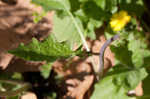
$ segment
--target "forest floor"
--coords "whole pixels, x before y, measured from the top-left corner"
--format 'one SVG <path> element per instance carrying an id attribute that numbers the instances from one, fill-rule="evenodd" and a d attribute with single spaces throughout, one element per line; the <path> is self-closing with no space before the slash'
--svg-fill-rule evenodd
<path id="1" fill-rule="evenodd" d="M 32 73 L 36 73 L 40 71 L 40 67 L 45 63 L 43 62 L 32 62 L 23 60 L 12 55 L 6 52 L 9 50 L 16 48 L 22 42 L 26 44 L 30 42 L 33 37 L 37 38 L 40 42 L 41 41 L 47 37 L 50 33 L 52 29 L 52 20 L 53 12 L 49 12 L 41 21 L 36 24 L 33 21 L 33 14 L 36 10 L 36 12 L 40 12 L 42 9 L 39 7 L 30 4 L 30 0 L 18 0 L 18 1 L 17 5 L 11 6 L 0 2 L 0 67 L 3 71 L 10 72 L 19 72 L 24 73 L 31 72 L 27 74 L 27 78 L 32 75 Z M 86 57 L 81 59 L 78 57 L 73 58 L 71 62 L 72 63 L 69 63 L 65 60 L 60 60 L 56 61 L 53 65 L 53 72 L 64 77 L 64 80 L 58 85 L 57 85 L 55 90 L 60 93 L 59 94 L 61 98 L 62 99 L 73 99 L 71 98 L 80 99 L 89 99 L 89 97 L 93 89 L 93 84 L 95 80 L 94 71 L 88 56 Z M 99 53 L 99 50 L 106 40 L 103 34 L 103 28 L 96 30 L 97 39 L 95 40 L 87 40 L 89 46 L 93 53 Z M 105 54 L 105 72 L 109 68 L 113 66 L 114 62 L 114 57 L 109 48 L 107 48 Z M 28 99 L 30 96 L 30 99 L 36 99 L 36 98 L 40 99 L 37 93 L 35 95 L 34 91 L 30 92 L 26 95 L 22 96 L 22 99 Z M 91 57 L 93 57 L 97 67 L 93 67 L 97 68 L 99 64 L 99 58 L 98 54 L 96 54 Z M 52 89 L 47 89 L 50 90 L 54 90 Z"/>

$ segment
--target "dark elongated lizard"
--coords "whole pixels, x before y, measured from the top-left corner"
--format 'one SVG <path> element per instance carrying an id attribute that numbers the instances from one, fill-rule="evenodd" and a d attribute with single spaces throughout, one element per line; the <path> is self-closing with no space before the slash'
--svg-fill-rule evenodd
<path id="1" fill-rule="evenodd" d="M 100 63 L 98 71 L 98 77 L 97 78 L 98 80 L 101 79 L 101 78 L 103 75 L 104 61 L 104 54 L 106 49 L 113 41 L 117 40 L 120 36 L 121 35 L 117 34 L 115 35 L 106 41 L 102 47 L 101 47 L 99 55 L 99 59 Z"/>

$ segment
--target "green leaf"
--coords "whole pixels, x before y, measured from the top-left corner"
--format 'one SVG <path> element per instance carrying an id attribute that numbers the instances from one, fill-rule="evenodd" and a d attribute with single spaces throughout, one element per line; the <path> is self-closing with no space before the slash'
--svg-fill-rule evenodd
<path id="1" fill-rule="evenodd" d="M 147 47 L 147 45 L 145 41 L 145 37 L 144 40 L 142 35 L 140 34 L 143 34 L 136 31 L 133 32 L 130 32 L 128 36 L 128 42 L 129 40 L 128 46 L 129 50 L 134 51 L 141 48 L 142 49 L 146 49 Z"/>
<path id="2" fill-rule="evenodd" d="M 106 9 L 105 10 L 110 12 L 113 13 L 117 12 L 118 9 L 117 4 L 118 0 L 105 0 L 106 2 Z"/>
<path id="3" fill-rule="evenodd" d="M 136 98 L 139 99 L 150 99 L 150 88 L 149 83 L 150 85 L 150 76 L 149 74 L 147 78 L 146 76 L 146 80 L 145 78 L 143 82 L 142 81 L 143 92 L 143 96 Z M 149 69 L 147 70 L 150 75 L 150 70 Z"/>
<path id="4" fill-rule="evenodd" d="M 12 79 L 17 79 L 22 80 L 23 78 L 21 74 L 22 73 L 14 72 L 14 74 L 10 76 L 12 76 Z"/>
<path id="5" fill-rule="evenodd" d="M 135 97 L 131 97 L 127 96 L 127 92 L 130 90 L 132 90 L 138 85 L 140 81 L 144 79 L 147 75 L 146 70 L 144 68 L 136 69 L 130 69 L 125 67 L 121 65 L 113 67 L 112 71 L 108 72 L 108 75 L 105 77 L 95 85 L 95 89 L 91 97 L 91 99 L 135 99 Z"/>
<path id="6" fill-rule="evenodd" d="M 133 67 L 132 60 L 132 52 L 128 50 L 128 49 L 125 45 L 115 46 L 112 45 L 111 47 L 110 45 L 111 51 L 115 53 L 115 58 L 120 62 L 128 66 Z"/>
<path id="7" fill-rule="evenodd" d="M 57 95 L 56 92 L 52 92 L 46 95 L 46 99 L 56 99 Z"/>
<path id="8" fill-rule="evenodd" d="M 71 12 L 73 12 L 79 9 L 80 9 L 80 4 L 79 0 L 69 0 L 70 2 L 71 8 Z"/>
<path id="9" fill-rule="evenodd" d="M 70 7 L 70 4 L 68 0 L 32 0 L 32 3 L 34 3 L 38 5 L 42 6 L 45 11 L 58 10 L 64 10 L 64 12 L 67 8 L 69 11 Z"/>
<path id="10" fill-rule="evenodd" d="M 12 79 L 12 77 L 10 77 L 14 74 L 10 72 L 5 73 L 7 72 L 0 72 L 0 79 Z"/>
<path id="11" fill-rule="evenodd" d="M 144 65 L 142 66 L 149 67 L 150 67 L 150 63 L 149 59 L 150 61 L 150 56 L 146 57 L 144 59 Z M 149 50 L 149 52 L 150 52 L 150 51 Z"/>
<path id="12" fill-rule="evenodd" d="M 132 62 L 136 68 L 143 66 L 145 62 L 146 63 L 147 62 L 146 59 L 146 57 L 150 57 L 150 51 L 148 50 L 147 49 L 147 43 L 146 45 L 145 40 L 142 39 L 142 35 L 141 37 L 138 32 L 134 32 L 136 33 L 130 33 L 128 37 L 128 48 L 131 52 L 132 50 Z"/>
<path id="13" fill-rule="evenodd" d="M 103 22 L 104 21 L 98 20 L 96 20 L 92 18 L 88 18 L 84 12 L 83 9 L 80 9 L 75 12 L 76 17 L 78 17 L 82 22 L 84 26 L 82 26 L 86 29 L 85 30 L 86 35 L 85 33 L 86 36 L 91 38 L 93 41 L 96 37 L 95 33 L 95 29 L 100 28 L 102 26 Z"/>
<path id="14" fill-rule="evenodd" d="M 19 95 L 15 96 L 5 98 L 7 99 L 19 99 Z"/>
<path id="15" fill-rule="evenodd" d="M 70 16 L 65 16 L 64 18 L 60 18 L 56 15 L 53 16 L 53 21 L 54 25 L 53 26 L 53 30 L 52 32 L 54 36 L 58 42 L 62 42 L 67 41 L 67 42 L 71 47 L 72 49 L 76 44 L 76 46 L 80 46 L 82 43 L 80 36 L 75 25 L 72 20 Z M 83 30 L 82 24 L 79 19 L 76 19 L 76 21 L 78 24 L 78 25 L 83 32 Z"/>
<path id="16" fill-rule="evenodd" d="M 34 38 L 33 39 L 31 43 L 25 46 L 26 45 L 22 44 L 17 48 L 13 50 L 9 51 L 11 53 L 17 56 L 27 60 L 34 61 L 43 61 L 52 62 L 59 58 L 66 58 L 72 55 L 73 54 L 75 53 L 65 44 L 62 44 L 55 41 L 57 40 L 54 40 L 50 35 L 46 40 L 42 42 L 37 42 L 39 41 Z"/>
<path id="17" fill-rule="evenodd" d="M 40 72 L 42 76 L 46 79 L 49 77 L 51 71 L 52 65 L 52 63 L 48 63 L 41 66 L 41 71 Z"/>
<path id="18" fill-rule="evenodd" d="M 83 3 L 88 1 L 90 0 L 78 0 Z"/>
<path id="19" fill-rule="evenodd" d="M 74 11 L 75 16 L 79 18 L 81 21 L 82 19 L 82 22 L 86 23 L 87 21 L 88 23 L 89 19 L 84 12 L 83 9 L 81 9 L 77 10 L 75 13 Z"/>
<path id="20" fill-rule="evenodd" d="M 113 13 L 117 12 L 118 9 L 117 4 L 117 0 L 94 0 L 97 5 L 104 11 L 111 12 L 109 13 Z"/>
<path id="21" fill-rule="evenodd" d="M 144 11 L 143 3 L 144 5 L 143 0 L 119 0 L 120 2 L 119 1 L 120 8 L 121 10 L 125 10 L 129 12 L 129 13 L 133 13 L 137 15 L 135 16 L 139 16 L 138 17 L 142 15 Z"/>
<path id="22" fill-rule="evenodd" d="M 38 23 L 45 15 L 46 17 L 46 12 L 42 11 L 44 12 L 41 12 L 40 14 L 36 12 L 33 13 L 34 19 L 33 18 L 34 23 Z"/>
<path id="23" fill-rule="evenodd" d="M 144 62 L 144 57 L 142 53 L 144 52 L 140 50 L 135 50 L 135 51 L 132 55 L 132 61 L 135 67 L 138 67 L 136 68 L 143 66 Z"/>
<path id="24" fill-rule="evenodd" d="M 106 5 L 106 0 L 94 0 L 99 7 L 104 10 Z"/>
<path id="25" fill-rule="evenodd" d="M 87 36 L 88 37 L 89 37 L 93 40 L 97 39 L 96 38 L 95 29 L 101 27 L 103 23 L 102 21 L 98 21 L 93 19 L 90 19 L 87 25 L 87 34 L 86 32 Z"/>
<path id="26" fill-rule="evenodd" d="M 63 24 L 64 25 L 63 27 L 62 24 L 61 24 L 61 26 L 59 25 L 59 28 L 57 25 L 57 30 L 58 28 L 57 32 L 54 32 L 56 33 L 59 32 L 59 34 L 61 29 L 62 30 L 64 30 L 64 27 L 65 26 L 68 26 L 68 27 L 65 27 L 65 29 L 68 29 L 65 31 L 61 31 L 63 34 L 66 34 L 63 38 L 63 40 L 67 38 L 67 41 L 69 41 L 69 43 L 71 46 L 72 49 L 76 44 L 76 47 L 79 47 L 81 44 L 80 45 L 81 41 L 79 40 L 77 40 L 77 41 L 73 39 L 71 40 L 70 40 L 71 38 L 71 37 L 77 38 L 78 39 L 78 35 L 79 35 L 82 41 L 82 42 L 88 52 L 89 50 L 89 49 L 84 37 L 84 32 L 82 26 L 82 21 L 77 17 L 75 17 L 73 13 L 70 12 L 74 10 L 75 11 L 81 6 L 79 6 L 75 9 L 72 8 L 74 6 L 76 7 L 79 3 L 79 1 L 76 5 L 70 0 L 71 1 L 65 0 L 52 0 L 50 1 L 46 0 L 45 2 L 47 1 L 48 4 L 48 2 L 50 3 L 55 3 L 51 5 L 52 6 L 49 6 L 54 8 L 53 10 L 56 10 L 58 15 L 61 16 L 63 16 L 60 14 L 64 14 L 62 12 L 55 8 L 55 4 L 56 3 L 58 3 L 60 10 L 64 10 L 67 14 L 65 17 L 64 15 L 62 21 L 61 19 L 59 20 L 58 17 L 58 16 L 54 18 L 55 22 L 53 23 L 58 25 L 57 22 L 58 24 L 58 20 L 61 21 L 61 22 L 59 23 L 64 23 Z M 47 4 L 45 4 L 44 1 L 39 1 L 39 0 L 36 2 L 34 2 L 40 5 L 45 9 L 47 10 Z M 67 20 L 68 21 L 68 20 L 72 23 L 70 24 L 71 26 L 71 28 L 69 28 L 70 26 L 69 27 L 68 24 L 68 22 L 67 23 L 63 22 Z M 55 35 L 56 40 L 61 42 L 60 39 L 61 36 L 59 36 L 59 37 Z M 68 35 L 68 34 L 63 32 L 67 32 L 67 30 L 70 32 L 69 34 L 69 38 L 68 37 L 67 35 Z M 73 33 L 75 32 L 77 31 L 78 34 Z M 72 35 L 71 36 L 70 38 L 70 35 L 71 33 Z M 74 26 L 75 28 L 76 30 L 74 30 Z M 56 30 L 54 27 L 54 31 Z M 70 7 L 71 6 L 71 9 Z"/>
<path id="27" fill-rule="evenodd" d="M 89 2 L 85 2 L 82 7 L 83 10 L 86 16 L 95 20 L 104 21 L 104 20 L 108 20 L 109 16 L 109 14 L 104 11 L 98 6 L 97 5 L 94 1 L 87 1 Z"/>

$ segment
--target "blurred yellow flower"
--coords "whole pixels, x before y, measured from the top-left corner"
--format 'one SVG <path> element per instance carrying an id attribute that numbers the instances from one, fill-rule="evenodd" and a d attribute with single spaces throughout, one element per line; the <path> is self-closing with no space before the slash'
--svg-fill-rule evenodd
<path id="1" fill-rule="evenodd" d="M 130 17 L 126 11 L 120 11 L 119 13 L 115 13 L 112 17 L 110 23 L 111 28 L 115 31 L 119 31 L 130 21 L 131 17 L 131 15 Z"/>

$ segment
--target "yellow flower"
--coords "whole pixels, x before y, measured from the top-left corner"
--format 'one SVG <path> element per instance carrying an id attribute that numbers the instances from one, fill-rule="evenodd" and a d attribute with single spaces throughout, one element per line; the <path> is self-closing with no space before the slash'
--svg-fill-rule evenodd
<path id="1" fill-rule="evenodd" d="M 119 31 L 130 21 L 131 17 L 131 15 L 130 17 L 126 11 L 120 11 L 119 13 L 115 13 L 112 17 L 110 23 L 111 28 L 115 31 Z"/>

